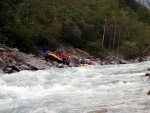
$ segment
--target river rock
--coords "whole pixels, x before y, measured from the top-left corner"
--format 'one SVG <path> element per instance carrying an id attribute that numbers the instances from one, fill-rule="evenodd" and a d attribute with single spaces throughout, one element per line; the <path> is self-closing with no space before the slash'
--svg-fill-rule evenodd
<path id="1" fill-rule="evenodd" d="M 25 60 L 29 60 L 28 59 L 27 55 L 21 52 L 18 52 L 14 51 L 10 53 L 10 57 L 13 57 L 17 62 L 21 62 Z"/>
<path id="2" fill-rule="evenodd" d="M 29 66 L 25 65 L 26 64 L 21 64 L 19 67 L 19 69 L 24 70 L 30 70 Z"/>
<path id="3" fill-rule="evenodd" d="M 56 61 L 55 61 L 50 62 L 54 65 L 53 66 L 57 67 L 58 66 L 58 62 Z"/>
<path id="4" fill-rule="evenodd" d="M 13 48 L 13 51 L 19 52 L 19 49 L 15 48 Z"/>
<path id="5" fill-rule="evenodd" d="M 150 69 L 149 67 L 145 73 L 145 76 L 149 76 L 150 78 Z"/>
<path id="6" fill-rule="evenodd" d="M 80 49 L 76 48 L 74 51 L 74 53 L 79 55 L 83 57 L 90 57 L 90 54 Z"/>
<path id="7" fill-rule="evenodd" d="M 0 68 L 7 66 L 6 65 L 6 64 L 0 56 Z"/>
<path id="8" fill-rule="evenodd" d="M 4 52 L 6 50 L 4 48 L 0 48 L 0 52 Z"/>
<path id="9" fill-rule="evenodd" d="M 60 65 L 59 63 L 57 67 L 60 68 L 64 68 L 64 66 L 61 62 Z"/>
<path id="10" fill-rule="evenodd" d="M 70 61 L 69 67 L 75 67 L 75 63 L 71 62 Z"/>
<path id="11" fill-rule="evenodd" d="M 128 64 L 129 62 L 125 60 L 121 59 L 119 61 L 120 64 Z"/>
<path id="12" fill-rule="evenodd" d="M 105 109 L 101 109 L 103 110 L 97 110 L 94 112 L 92 113 L 104 113 L 109 112 Z"/>
<path id="13" fill-rule="evenodd" d="M 6 73 L 10 73 L 19 72 L 20 70 L 18 67 L 14 66 L 7 66 L 2 70 Z"/>
<path id="14" fill-rule="evenodd" d="M 2 71 L 4 70 L 0 69 L 0 74 L 4 72 Z"/>
<path id="15" fill-rule="evenodd" d="M 46 61 L 42 61 L 37 59 L 30 59 L 30 60 L 26 62 L 24 60 L 24 64 L 26 64 L 29 68 L 29 70 L 41 70 L 46 69 L 50 67 L 50 63 L 46 63 Z"/>
<path id="16" fill-rule="evenodd" d="M 149 95 L 150 95 L 150 91 L 146 94 Z"/>

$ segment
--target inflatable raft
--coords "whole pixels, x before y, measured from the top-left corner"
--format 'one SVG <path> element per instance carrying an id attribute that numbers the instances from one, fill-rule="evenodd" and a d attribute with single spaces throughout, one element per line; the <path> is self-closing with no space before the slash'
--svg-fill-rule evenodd
<path id="1" fill-rule="evenodd" d="M 63 63 L 63 60 L 59 57 L 56 55 L 52 53 L 51 52 L 48 56 L 48 57 L 50 60 L 57 61 L 59 63 Z"/>

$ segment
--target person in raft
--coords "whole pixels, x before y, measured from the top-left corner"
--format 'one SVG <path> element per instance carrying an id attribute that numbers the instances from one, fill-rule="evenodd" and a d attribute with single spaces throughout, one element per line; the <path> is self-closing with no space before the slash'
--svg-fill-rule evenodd
<path id="1" fill-rule="evenodd" d="M 65 54 L 65 53 L 64 51 L 61 55 L 62 61 L 63 59 L 63 64 L 64 64 L 69 66 L 71 58 L 70 54 Z"/>
<path id="2" fill-rule="evenodd" d="M 68 65 L 69 66 L 71 58 L 70 54 L 69 54 L 65 57 L 67 58 L 66 61 L 66 65 Z"/>
<path id="3" fill-rule="evenodd" d="M 63 61 L 63 64 L 66 64 L 66 60 L 67 60 L 65 52 L 63 52 L 62 54 L 61 52 L 61 57 Z"/>
<path id="4" fill-rule="evenodd" d="M 48 62 L 49 59 L 48 56 L 50 52 L 50 50 L 48 50 L 44 52 L 44 57 L 47 62 Z"/>
<path id="5" fill-rule="evenodd" d="M 81 64 L 85 64 L 86 62 L 83 57 L 81 60 Z"/>

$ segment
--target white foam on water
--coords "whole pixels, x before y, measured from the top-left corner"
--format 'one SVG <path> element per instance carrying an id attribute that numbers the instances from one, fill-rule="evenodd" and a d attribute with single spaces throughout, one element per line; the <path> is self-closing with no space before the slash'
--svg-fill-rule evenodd
<path id="1" fill-rule="evenodd" d="M 149 66 L 150 62 L 145 62 L 136 64 L 114 65 L 103 65 L 89 66 L 68 68 L 60 69 L 56 68 L 50 69 L 31 72 L 32 71 L 23 71 L 18 73 L 8 74 L 2 74 L 0 77 L 0 113 L 60 113 L 87 113 L 91 111 L 98 110 L 103 108 L 107 109 L 111 113 L 148 113 L 150 110 L 150 97 L 146 94 L 149 90 L 150 79 L 147 77 L 141 77 L 146 73 L 144 73 Z"/>

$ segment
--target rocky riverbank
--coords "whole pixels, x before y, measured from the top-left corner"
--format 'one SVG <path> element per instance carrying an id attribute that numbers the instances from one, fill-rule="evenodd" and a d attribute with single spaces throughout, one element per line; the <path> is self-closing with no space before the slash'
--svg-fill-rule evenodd
<path id="1" fill-rule="evenodd" d="M 34 71 L 35 70 L 40 70 L 55 67 L 66 67 L 63 65 L 60 66 L 56 61 L 48 61 L 50 62 L 45 61 L 43 56 L 41 52 L 41 56 L 36 56 L 32 54 L 26 54 L 22 52 L 21 52 L 16 48 L 11 48 L 7 46 L 0 44 L 0 73 L 11 73 L 18 72 L 22 70 L 30 70 Z M 78 49 L 71 48 L 67 50 L 67 51 L 63 49 L 59 49 L 57 50 L 61 52 L 63 51 L 70 54 L 72 58 L 72 59 L 69 66 L 73 67 L 74 66 L 77 59 L 84 58 L 89 58 L 96 64 L 104 65 L 111 64 L 121 64 L 136 63 L 144 61 L 150 60 L 150 58 L 148 57 L 143 57 L 132 59 L 126 60 L 118 56 L 108 56 L 104 58 L 96 58 L 92 56 L 88 53 L 79 49 Z"/>

